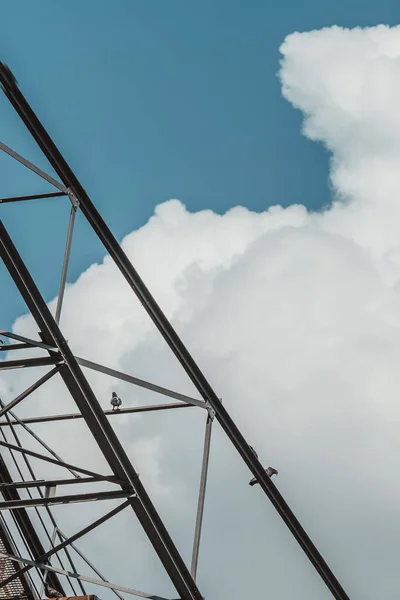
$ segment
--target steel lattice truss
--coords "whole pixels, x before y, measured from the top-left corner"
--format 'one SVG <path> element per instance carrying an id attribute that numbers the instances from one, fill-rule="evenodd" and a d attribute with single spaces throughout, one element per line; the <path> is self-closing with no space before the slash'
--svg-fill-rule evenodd
<path id="1" fill-rule="evenodd" d="M 76 587 L 85 595 L 85 582 L 109 588 L 122 600 L 124 593 L 146 598 L 161 599 L 157 596 L 109 582 L 86 558 L 76 544 L 78 540 L 124 510 L 133 512 L 150 541 L 181 600 L 200 600 L 202 596 L 196 581 L 212 428 L 213 422 L 217 421 L 331 592 L 336 600 L 349 600 L 348 596 L 278 490 L 252 448 L 245 440 L 224 406 L 148 290 L 84 190 L 27 102 L 8 67 L 0 63 L 0 83 L 6 96 L 57 175 L 55 179 L 0 142 L 0 149 L 54 186 L 56 192 L 0 199 L 0 203 L 22 202 L 34 199 L 64 197 L 70 204 L 70 217 L 59 294 L 55 314 L 51 313 L 4 225 L 0 219 L 0 257 L 16 285 L 37 325 L 39 336 L 34 340 L 0 329 L 0 352 L 7 353 L 6 360 L 0 362 L 0 370 L 47 366 L 49 371 L 32 385 L 6 405 L 1 401 L 0 416 L 0 490 L 2 497 L 0 504 L 0 598 L 28 600 L 42 597 L 45 584 L 65 595 L 76 594 Z M 81 211 L 175 356 L 198 391 L 198 398 L 187 396 L 74 355 L 59 326 L 67 275 L 76 211 Z M 205 424 L 204 446 L 191 566 L 185 564 L 113 428 L 110 417 L 148 411 L 176 410 L 190 407 L 194 410 L 203 411 Z M 83 419 L 108 465 L 106 474 L 87 470 L 84 465 L 66 463 L 33 431 L 36 423 Z M 168 399 L 168 403 L 103 411 L 81 367 L 99 372 L 151 391 Z M 59 376 L 76 404 L 76 412 L 68 414 L 18 418 L 18 405 L 49 380 Z M 52 511 L 52 505 L 107 500 L 121 500 L 115 508 L 74 534 L 67 536 L 60 530 Z M 38 480 L 32 466 L 32 459 L 56 465 L 70 476 L 49 480 Z M 22 430 L 44 446 L 43 454 L 30 450 L 21 443 L 19 434 Z M 89 565 L 96 577 L 79 574 L 74 563 L 77 555 Z M 13 359 L 12 352 L 33 349 L 41 349 L 41 356 Z M 7 466 L 10 455 L 21 478 L 16 480 Z M 38 532 L 38 526 L 44 528 L 47 538 L 47 551 Z M 20 464 L 24 464 L 30 475 L 30 480 L 23 476 Z M 85 484 L 98 485 L 96 491 L 85 491 Z M 51 522 L 52 530 L 46 529 L 42 514 Z M 75 489 L 76 493 L 63 493 L 64 486 Z M 36 511 L 36 521 L 31 520 L 29 509 Z M 18 534 L 11 535 L 9 522 Z M 61 560 L 59 567 L 51 558 Z"/>

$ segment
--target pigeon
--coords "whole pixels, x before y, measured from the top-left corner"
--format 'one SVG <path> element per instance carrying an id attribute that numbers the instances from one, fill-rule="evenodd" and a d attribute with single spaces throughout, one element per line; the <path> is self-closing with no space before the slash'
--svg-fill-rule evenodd
<path id="1" fill-rule="evenodd" d="M 269 467 L 265 469 L 266 474 L 270 477 L 272 477 L 272 475 L 277 475 L 278 473 L 278 472 L 275 468 L 271 467 Z M 258 479 L 255 476 L 249 483 L 250 486 L 254 486 L 254 485 L 259 483 Z"/>
<path id="2" fill-rule="evenodd" d="M 48 598 L 64 598 L 63 594 L 59 592 L 53 588 L 49 586 L 46 586 L 46 594 Z"/>
<path id="3" fill-rule="evenodd" d="M 115 392 L 112 392 L 111 402 L 110 400 L 110 402 L 113 408 L 113 411 L 119 410 L 120 405 L 121 407 L 122 401 Z"/>

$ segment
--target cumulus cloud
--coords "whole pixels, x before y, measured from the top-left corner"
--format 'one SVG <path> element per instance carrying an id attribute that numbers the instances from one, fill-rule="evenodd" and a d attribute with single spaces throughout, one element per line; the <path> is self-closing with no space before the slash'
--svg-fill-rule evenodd
<path id="1" fill-rule="evenodd" d="M 272 207 L 258 215 L 238 206 L 220 217 L 209 210 L 190 214 L 177 199 L 159 205 L 147 225 L 123 239 L 123 247 L 263 461 L 280 469 L 277 484 L 351 596 L 368 600 L 396 596 L 399 588 L 396 559 L 399 552 L 399 469 L 400 309 L 400 167 L 400 28 L 379 27 L 349 30 L 337 27 L 289 35 L 283 43 L 280 75 L 284 97 L 304 115 L 303 134 L 326 145 L 331 157 L 332 206 L 312 214 L 304 206 Z M 265 592 L 284 600 L 331 597 L 260 491 L 247 485 L 250 475 L 216 425 L 214 435 L 198 584 L 207 598 L 248 598 Z M 191 395 L 194 390 L 107 256 L 101 264 L 92 265 L 66 292 L 62 324 L 75 353 Z M 205 417 L 199 408 L 112 420 L 185 557 L 189 559 Z M 124 512 L 112 530 L 110 524 L 82 544 L 96 558 L 112 580 L 162 594 L 172 593 L 139 527 Z M 36 428 L 66 459 L 99 468 L 101 462 L 81 423 L 72 423 L 74 444 L 66 436 L 66 425 Z M 74 409 L 59 383 L 53 381 L 20 407 L 19 415 Z M 116 389 L 127 406 L 156 401 L 155 395 L 92 373 L 87 374 L 105 408 L 112 390 Z M 33 374 L 24 372 L 17 377 L 12 373 L 0 381 L 2 395 L 7 399 L 28 384 Z M 67 508 L 57 510 L 64 527 L 74 529 L 100 508 L 66 514 Z M 14 324 L 14 331 L 34 336 L 36 328 L 29 316 L 23 316 Z"/>

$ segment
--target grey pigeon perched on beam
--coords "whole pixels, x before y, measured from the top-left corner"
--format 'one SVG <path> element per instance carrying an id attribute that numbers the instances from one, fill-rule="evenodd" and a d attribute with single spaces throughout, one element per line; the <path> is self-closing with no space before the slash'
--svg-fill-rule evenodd
<path id="1" fill-rule="evenodd" d="M 115 392 L 112 392 L 112 397 L 110 402 L 112 406 L 114 411 L 119 409 L 122 403 L 122 401 Z"/>
<path id="2" fill-rule="evenodd" d="M 277 475 L 278 473 L 278 472 L 275 468 L 271 467 L 269 467 L 265 469 L 266 474 L 267 474 L 271 479 L 272 475 Z M 258 479 L 255 476 L 249 483 L 250 486 L 254 486 L 254 485 L 259 483 Z"/>

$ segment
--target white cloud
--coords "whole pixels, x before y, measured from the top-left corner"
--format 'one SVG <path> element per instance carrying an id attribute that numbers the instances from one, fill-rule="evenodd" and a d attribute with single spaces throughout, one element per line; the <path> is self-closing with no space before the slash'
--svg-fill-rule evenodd
<path id="1" fill-rule="evenodd" d="M 221 217 L 208 210 L 190 215 L 176 199 L 159 206 L 149 223 L 123 240 L 123 247 L 265 463 L 279 468 L 278 485 L 350 595 L 368 600 L 396 596 L 399 582 L 397 574 L 399 499 L 400 351 L 400 168 L 400 28 L 382 27 L 348 30 L 337 27 L 287 36 L 282 48 L 281 79 L 285 98 L 304 113 L 304 135 L 324 143 L 333 156 L 331 176 L 335 197 L 332 206 L 321 213 L 308 213 L 304 206 L 273 207 L 259 215 L 238 206 Z M 263 593 L 267 584 L 271 595 L 287 600 L 331 598 L 259 490 L 248 487 L 248 473 L 216 426 L 198 584 L 207 598 L 239 599 Z M 62 323 L 76 353 L 183 392 L 195 392 L 108 258 L 92 267 L 67 289 Z M 197 409 L 112 420 L 186 557 L 190 551 L 189 525 L 194 516 L 202 436 L 202 416 Z M 111 579 L 121 578 L 121 582 L 165 594 L 165 581 L 158 572 L 138 529 L 133 530 L 139 550 L 110 564 L 104 535 L 97 540 L 96 554 Z M 64 443 L 66 426 L 39 431 L 68 459 L 97 466 L 94 444 L 89 447 L 80 424 L 74 423 L 76 444 Z M 111 390 L 116 388 L 127 406 L 157 399 L 150 394 L 90 373 L 90 379 L 104 407 L 108 405 Z M 60 389 L 48 386 L 21 407 L 21 414 L 73 409 Z M 0 382 L 20 389 L 28 384 L 27 372 Z M 32 335 L 36 331 L 27 317 L 17 320 L 14 330 Z M 119 521 L 120 527 L 128 528 L 128 515 Z M 77 511 L 73 522 L 88 516 Z"/>

